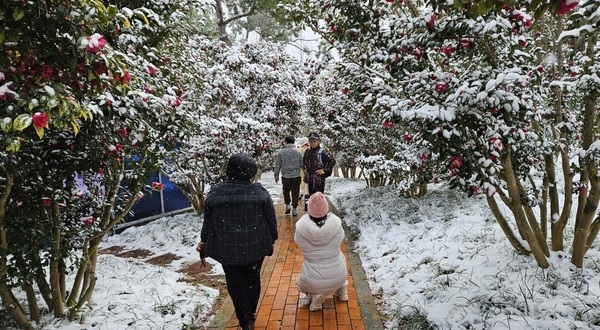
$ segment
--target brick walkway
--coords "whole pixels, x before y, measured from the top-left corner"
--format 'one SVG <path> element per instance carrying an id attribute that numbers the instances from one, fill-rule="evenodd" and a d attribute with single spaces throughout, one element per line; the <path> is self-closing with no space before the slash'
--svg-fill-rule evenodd
<path id="1" fill-rule="evenodd" d="M 303 294 L 299 293 L 295 286 L 295 281 L 301 270 L 303 258 L 301 250 L 296 246 L 293 238 L 296 220 L 305 212 L 299 208 L 300 213 L 298 217 L 284 216 L 284 204 L 276 204 L 278 222 L 279 238 L 276 242 L 274 255 L 265 260 L 262 270 L 262 291 L 255 326 L 255 330 L 269 330 L 273 329 L 292 330 L 335 330 L 366 329 L 370 330 L 383 329 L 373 303 L 363 271 L 356 259 L 349 256 L 347 245 L 349 238 L 348 233 L 345 240 L 342 244 L 342 250 L 346 256 L 349 273 L 348 279 L 349 283 L 348 288 L 349 302 L 341 302 L 329 295 L 323 305 L 323 310 L 310 312 L 308 308 L 308 298 Z M 210 329 L 223 329 L 230 330 L 239 329 L 238 324 L 231 301 L 228 297 L 211 324 Z M 361 283 L 355 283 L 358 277 Z"/>

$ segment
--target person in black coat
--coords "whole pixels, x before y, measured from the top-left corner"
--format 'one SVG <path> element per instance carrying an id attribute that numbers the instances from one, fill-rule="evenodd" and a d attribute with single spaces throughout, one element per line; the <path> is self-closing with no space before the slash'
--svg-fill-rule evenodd
<path id="1" fill-rule="evenodd" d="M 240 325 L 244 330 L 253 329 L 261 289 L 260 272 L 263 261 L 266 256 L 272 255 L 274 242 L 278 239 L 276 216 L 272 199 L 268 191 L 258 182 L 252 184 L 251 179 L 257 174 L 257 167 L 255 162 L 248 154 L 240 153 L 231 156 L 226 170 L 227 180 L 212 187 L 207 195 L 204 211 L 204 218 L 201 234 L 201 239 L 196 248 L 201 255 L 205 255 L 221 263 L 225 273 L 227 289 L 233 303 Z"/>
<path id="2" fill-rule="evenodd" d="M 309 148 L 304 152 L 303 159 L 304 180 L 308 185 L 309 195 L 319 192 L 324 193 L 325 185 L 325 181 L 327 177 L 331 176 L 334 167 L 336 163 L 335 159 L 326 148 L 323 148 L 320 143 L 320 138 L 318 134 L 312 131 L 308 136 Z"/>

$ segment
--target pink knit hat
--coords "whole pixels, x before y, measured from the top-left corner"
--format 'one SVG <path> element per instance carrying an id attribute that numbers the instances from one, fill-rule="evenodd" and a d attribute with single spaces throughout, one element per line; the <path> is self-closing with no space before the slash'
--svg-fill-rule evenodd
<path id="1" fill-rule="evenodd" d="M 320 218 L 324 217 L 328 214 L 329 210 L 328 206 L 328 202 L 324 195 L 320 192 L 316 192 L 310 196 L 308 203 L 308 212 L 311 217 L 316 218 Z"/>

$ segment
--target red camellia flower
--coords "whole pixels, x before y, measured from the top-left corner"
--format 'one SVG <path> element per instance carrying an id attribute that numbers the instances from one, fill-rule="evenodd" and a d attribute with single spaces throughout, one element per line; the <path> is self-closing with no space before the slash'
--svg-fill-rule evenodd
<path id="1" fill-rule="evenodd" d="M 90 226 L 94 223 L 94 219 L 93 217 L 89 217 L 85 219 L 83 223 L 84 223 L 85 226 Z"/>
<path id="2" fill-rule="evenodd" d="M 394 123 L 386 120 L 385 122 L 384 120 L 383 127 L 387 128 L 391 128 L 394 127 Z"/>
<path id="3" fill-rule="evenodd" d="M 421 58 L 422 54 L 422 50 L 418 48 L 413 51 L 413 55 L 416 60 L 419 60 Z"/>
<path id="4" fill-rule="evenodd" d="M 122 127 L 124 128 L 120 128 L 116 130 L 116 133 L 123 137 L 127 136 L 128 132 L 127 127 Z"/>
<path id="5" fill-rule="evenodd" d="M 170 102 L 173 107 L 177 107 L 177 106 L 181 105 L 181 100 L 178 98 L 174 98 L 176 99 L 171 100 L 171 102 Z"/>
<path id="6" fill-rule="evenodd" d="M 164 189 L 165 184 L 158 182 L 152 182 L 151 185 L 152 189 L 155 190 L 160 190 Z"/>
<path id="7" fill-rule="evenodd" d="M 453 168 L 461 168 L 463 165 L 463 161 L 462 157 L 455 155 L 454 155 L 450 157 L 450 167 Z"/>
<path id="8" fill-rule="evenodd" d="M 147 69 L 148 74 L 152 75 L 157 72 L 157 68 L 153 66 L 148 66 Z"/>
<path id="9" fill-rule="evenodd" d="M 464 48 L 465 48 L 469 47 L 471 43 L 471 39 L 469 38 L 462 38 L 459 40 L 459 44 Z"/>
<path id="10" fill-rule="evenodd" d="M 47 125 L 49 120 L 47 114 L 46 114 L 42 112 L 37 112 L 32 115 L 33 124 L 37 127 L 40 128 L 46 127 Z"/>
<path id="11" fill-rule="evenodd" d="M 452 53 L 456 51 L 456 47 L 448 45 L 441 47 L 441 52 L 447 56 L 451 55 Z"/>
<path id="12" fill-rule="evenodd" d="M 435 28 L 435 19 L 433 15 L 432 15 L 429 20 L 426 24 L 428 29 L 430 30 L 434 30 Z"/>
<path id="13" fill-rule="evenodd" d="M 53 67 L 47 66 L 49 65 L 43 64 L 40 70 L 41 76 L 44 79 L 48 79 L 52 78 L 54 72 L 52 68 Z"/>
<path id="14" fill-rule="evenodd" d="M 42 197 L 41 201 L 43 205 L 48 206 L 52 205 L 51 204 L 51 199 L 47 197 Z"/>
<path id="15" fill-rule="evenodd" d="M 99 52 L 102 48 L 104 48 L 107 43 L 106 39 L 101 35 L 97 33 L 96 33 L 91 36 L 89 36 L 82 40 L 81 45 L 85 47 L 86 52 L 93 54 L 95 54 Z"/>
<path id="16" fill-rule="evenodd" d="M 405 132 L 403 135 L 403 140 L 408 142 L 409 141 L 413 138 L 412 137 L 408 132 Z"/>
<path id="17" fill-rule="evenodd" d="M 493 137 L 489 139 L 490 146 L 495 150 L 499 152 L 500 152 L 503 150 L 504 146 L 502 140 L 496 137 Z"/>
<path id="18" fill-rule="evenodd" d="M 555 13 L 558 15 L 563 15 L 568 13 L 574 9 L 578 4 L 580 0 L 561 0 L 558 8 Z"/>
<path id="19" fill-rule="evenodd" d="M 360 35 L 360 31 L 358 29 L 354 28 L 346 30 L 346 34 L 350 37 L 352 38 L 356 38 Z"/>
<path id="20" fill-rule="evenodd" d="M 448 87 L 447 83 L 439 83 L 435 85 L 435 88 L 436 92 L 441 93 L 445 92 L 446 91 Z"/>
<path id="21" fill-rule="evenodd" d="M 119 82 L 123 84 L 128 84 L 131 80 L 132 79 L 130 73 L 127 71 L 126 71 L 122 74 L 118 74 L 116 78 L 117 82 Z"/>

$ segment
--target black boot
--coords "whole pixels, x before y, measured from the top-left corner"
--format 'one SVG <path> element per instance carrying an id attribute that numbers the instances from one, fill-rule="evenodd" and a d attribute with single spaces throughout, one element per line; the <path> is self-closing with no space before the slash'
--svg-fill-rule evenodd
<path id="1" fill-rule="evenodd" d="M 308 202 L 310 198 L 310 195 L 305 195 L 304 205 L 305 207 L 305 212 L 308 211 Z"/>
<path id="2" fill-rule="evenodd" d="M 242 330 L 254 330 L 254 323 L 256 323 L 252 320 L 247 321 L 243 326 L 242 324 Z"/>

